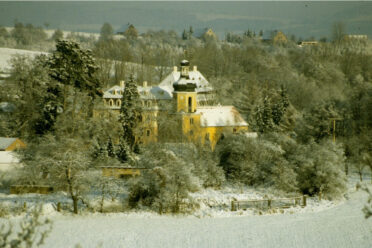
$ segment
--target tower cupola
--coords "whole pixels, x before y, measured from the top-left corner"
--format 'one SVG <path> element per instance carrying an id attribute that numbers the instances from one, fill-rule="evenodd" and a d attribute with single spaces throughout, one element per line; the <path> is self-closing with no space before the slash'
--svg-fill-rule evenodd
<path id="1" fill-rule="evenodd" d="M 185 60 L 182 60 L 180 64 L 181 64 L 181 77 L 184 78 L 189 79 L 189 63 L 190 65 L 189 61 Z"/>

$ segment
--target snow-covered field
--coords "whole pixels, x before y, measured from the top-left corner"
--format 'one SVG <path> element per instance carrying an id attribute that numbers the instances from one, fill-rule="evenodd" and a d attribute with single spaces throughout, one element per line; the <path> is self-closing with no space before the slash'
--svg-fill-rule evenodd
<path id="1" fill-rule="evenodd" d="M 104 247 L 160 247 L 164 248 L 185 247 L 232 247 L 236 248 L 247 247 L 372 247 L 372 219 L 365 220 L 362 210 L 367 198 L 366 194 L 363 190 L 356 191 L 357 176 L 355 175 L 349 182 L 349 189 L 343 200 L 331 202 L 324 200 L 309 199 L 307 207 L 303 208 L 299 207 L 291 208 L 271 214 L 265 212 L 261 215 L 252 210 L 231 212 L 229 208 L 230 199 L 262 199 L 265 190 L 255 190 L 247 188 L 240 189 L 228 187 L 220 191 L 209 189 L 195 193 L 192 196 L 202 202 L 200 210 L 193 214 L 176 216 L 168 215 L 161 216 L 155 213 L 143 211 L 105 214 L 85 212 L 78 216 L 68 213 L 60 214 L 52 204 L 53 200 L 66 197 L 62 194 L 43 196 L 31 194 L 21 196 L 1 194 L 0 201 L 4 204 L 9 204 L 9 201 L 15 201 L 19 204 L 26 200 L 29 206 L 43 198 L 44 206 L 43 214 L 53 220 L 53 229 L 44 246 L 56 248 L 74 247 L 77 243 L 84 247 L 96 247 L 100 244 Z M 11 218 L 16 222 L 20 220 L 21 216 Z M 369 183 L 369 175 L 364 180 Z M 223 207 L 214 208 L 218 205 Z"/>
<path id="2" fill-rule="evenodd" d="M 62 216 L 56 215 L 52 217 L 54 224 L 53 231 L 43 247 L 72 247 L 78 243 L 85 247 L 96 247 L 99 243 L 104 247 L 160 247 L 164 248 L 185 247 L 232 247 L 236 248 L 243 247 L 338 247 L 372 247 L 372 220 L 365 220 L 361 210 L 366 201 L 366 194 L 362 191 L 350 194 L 350 199 L 343 203 L 320 212 L 307 212 L 303 213 L 266 215 L 260 216 L 240 216 L 217 218 L 198 218 L 194 216 L 158 216 L 139 214 L 118 214 L 77 216 Z"/>
<path id="3" fill-rule="evenodd" d="M 0 72 L 3 71 L 7 71 L 11 68 L 10 63 L 10 59 L 15 55 L 22 55 L 27 56 L 34 57 L 41 54 L 46 54 L 46 53 L 35 51 L 24 50 L 18 49 L 4 48 L 0 48 Z"/>

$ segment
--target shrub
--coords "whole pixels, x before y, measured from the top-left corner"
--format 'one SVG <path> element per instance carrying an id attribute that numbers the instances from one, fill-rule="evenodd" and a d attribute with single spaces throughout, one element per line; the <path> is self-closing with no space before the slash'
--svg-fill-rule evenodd
<path id="1" fill-rule="evenodd" d="M 197 190 L 198 186 L 198 180 L 191 172 L 191 165 L 185 162 L 169 150 L 161 149 L 153 153 L 152 160 L 146 161 L 148 167 L 153 169 L 140 178 L 134 180 L 130 186 L 129 193 L 128 203 L 130 207 L 135 207 L 139 205 L 146 206 L 156 210 L 160 213 L 173 213 L 186 212 L 193 208 L 194 206 L 188 193 Z"/>
<path id="2" fill-rule="evenodd" d="M 326 142 L 319 144 L 312 142 L 311 144 L 299 146 L 298 155 L 291 159 L 297 164 L 297 174 L 298 186 L 302 193 L 312 195 L 322 192 L 329 197 L 339 197 L 346 189 L 346 177 L 344 171 L 344 160 L 345 160 L 342 148 L 330 142 Z"/>

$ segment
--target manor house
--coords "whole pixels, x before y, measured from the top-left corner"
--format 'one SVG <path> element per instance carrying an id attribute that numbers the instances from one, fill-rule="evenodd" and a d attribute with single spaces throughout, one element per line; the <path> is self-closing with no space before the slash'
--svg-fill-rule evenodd
<path id="1" fill-rule="evenodd" d="M 140 132 L 137 138 L 140 143 L 147 144 L 153 142 L 191 142 L 204 144 L 208 142 L 213 150 L 218 141 L 224 134 L 229 133 L 248 132 L 248 124 L 242 117 L 234 106 L 223 106 L 216 104 L 214 90 L 204 76 L 197 70 L 197 66 L 193 66 L 191 71 L 188 60 L 182 60 L 180 68 L 175 66 L 172 72 L 157 86 L 148 86 L 146 81 L 142 86 L 138 86 L 138 90 L 143 104 L 143 109 Z M 122 102 L 121 103 L 122 94 L 125 89 L 125 84 L 122 80 L 120 85 L 114 86 L 103 93 L 103 99 L 105 107 L 111 111 L 119 113 Z"/>

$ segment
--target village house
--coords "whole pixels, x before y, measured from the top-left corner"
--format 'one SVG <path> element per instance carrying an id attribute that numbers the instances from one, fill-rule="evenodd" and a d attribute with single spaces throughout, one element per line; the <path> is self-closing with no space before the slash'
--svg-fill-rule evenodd
<path id="1" fill-rule="evenodd" d="M 199 143 L 203 144 L 208 143 L 213 150 L 218 141 L 224 134 L 233 133 L 248 132 L 248 125 L 234 106 L 222 106 L 216 103 L 214 95 L 215 93 L 213 88 L 203 75 L 197 70 L 197 66 L 193 66 L 191 71 L 188 60 L 182 60 L 180 68 L 175 66 L 172 72 L 157 86 L 148 86 L 146 81 L 138 89 L 143 104 L 142 123 L 142 133 L 137 138 L 138 142 L 145 144 L 161 141 L 166 142 L 174 142 L 174 137 L 167 135 L 173 132 L 177 137 L 181 137 L 182 142 L 186 142 Z M 116 85 L 104 92 L 103 99 L 106 110 L 116 113 L 120 112 L 122 94 L 125 89 L 125 83 L 123 80 L 120 85 Z M 161 125 L 170 125 L 165 128 Z"/>
<path id="2" fill-rule="evenodd" d="M 273 31 L 266 31 L 263 33 L 262 40 L 264 42 L 266 42 L 278 45 L 279 44 L 284 44 L 288 42 L 288 40 L 286 36 L 282 31 L 275 30 Z"/>
<path id="3" fill-rule="evenodd" d="M 19 159 L 15 156 L 14 151 L 17 149 L 21 148 L 25 148 L 27 146 L 20 139 L 16 138 L 12 138 L 0 137 L 0 171 L 4 171 L 9 170 L 18 166 L 19 164 Z"/>

